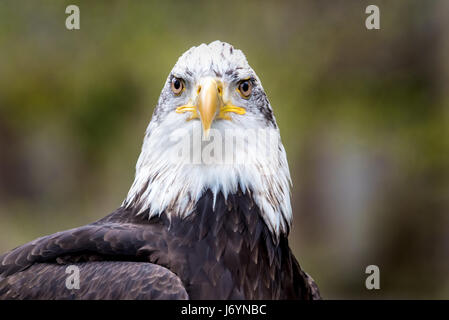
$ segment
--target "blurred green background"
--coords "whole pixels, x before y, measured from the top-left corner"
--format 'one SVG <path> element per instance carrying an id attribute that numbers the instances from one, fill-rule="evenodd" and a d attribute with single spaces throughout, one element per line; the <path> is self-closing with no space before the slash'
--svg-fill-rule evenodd
<path id="1" fill-rule="evenodd" d="M 288 157 L 293 180 L 294 227 L 290 236 L 291 245 L 302 267 L 315 278 L 325 298 L 449 298 L 449 1 L 312 1 L 277 2 L 241 1 L 158 3 L 143 1 L 39 1 L 0 1 L 0 253 L 43 235 L 85 224 L 100 218 L 120 206 L 133 180 L 135 163 L 140 152 L 143 135 L 167 75 L 179 56 L 192 46 L 218 39 L 232 44 L 243 51 L 261 79 L 275 112 Z M 69 32 L 65 27 L 65 6 L 77 3 L 81 12 L 81 30 Z M 381 12 L 381 30 L 365 29 L 365 7 L 370 4 L 379 5 Z M 365 287 L 365 267 L 371 264 L 379 265 L 382 289 L 369 291 Z"/>

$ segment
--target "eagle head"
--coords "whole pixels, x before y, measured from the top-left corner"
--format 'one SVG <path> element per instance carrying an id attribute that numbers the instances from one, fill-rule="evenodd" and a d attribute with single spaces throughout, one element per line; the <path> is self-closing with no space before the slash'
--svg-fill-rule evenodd
<path id="1" fill-rule="evenodd" d="M 208 189 L 216 196 L 221 192 L 225 199 L 228 195 L 240 192 L 247 193 L 259 208 L 261 216 L 275 238 L 288 233 L 291 225 L 292 215 L 290 201 L 290 175 L 285 152 L 273 112 L 260 80 L 248 63 L 244 54 L 226 42 L 216 41 L 189 49 L 180 57 L 167 78 L 145 135 L 141 153 L 137 163 L 135 180 L 124 202 L 124 206 L 132 209 L 138 214 L 145 212 L 151 217 L 165 213 L 169 218 L 174 215 L 185 217 L 195 212 L 195 204 Z"/>

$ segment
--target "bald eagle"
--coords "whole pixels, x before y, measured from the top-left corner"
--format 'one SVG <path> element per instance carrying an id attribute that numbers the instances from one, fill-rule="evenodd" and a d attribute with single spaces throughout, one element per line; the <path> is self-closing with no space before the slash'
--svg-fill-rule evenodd
<path id="1" fill-rule="evenodd" d="M 292 211 L 290 203 L 290 176 L 286 155 L 272 109 L 259 79 L 241 51 L 226 43 L 217 41 L 191 48 L 181 56 L 168 76 L 146 132 L 141 153 L 136 166 L 135 179 L 121 207 L 107 216 L 91 224 L 39 238 L 0 256 L 0 299 L 320 299 L 317 284 L 300 267 L 289 246 L 287 237 L 292 223 Z M 68 270 L 70 266 L 78 268 L 78 286 L 67 286 Z"/>

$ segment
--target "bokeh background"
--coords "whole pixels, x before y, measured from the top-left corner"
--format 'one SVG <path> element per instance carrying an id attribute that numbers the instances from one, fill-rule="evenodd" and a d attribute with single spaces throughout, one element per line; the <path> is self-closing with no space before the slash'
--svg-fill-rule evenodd
<path id="1" fill-rule="evenodd" d="M 325 298 L 449 298 L 449 1 L 303 1 L 262 3 L 258 1 L 187 1 L 179 3 L 138 1 L 7 1 L 0 1 L 0 253 L 43 235 L 85 224 L 100 218 L 120 206 L 133 180 L 135 163 L 139 154 L 144 132 L 166 77 L 179 56 L 191 46 L 219 39 L 242 49 L 261 79 L 274 109 L 288 155 L 293 181 L 294 227 L 290 237 L 291 245 L 303 268 L 316 279 Z M 81 9 L 81 30 L 68 32 L 65 27 L 65 6 L 76 3 Z M 379 5 L 381 12 L 381 29 L 370 31 L 365 28 L 365 7 L 370 4 Z M 379 265 L 382 289 L 369 291 L 365 287 L 365 267 L 371 264 Z"/>

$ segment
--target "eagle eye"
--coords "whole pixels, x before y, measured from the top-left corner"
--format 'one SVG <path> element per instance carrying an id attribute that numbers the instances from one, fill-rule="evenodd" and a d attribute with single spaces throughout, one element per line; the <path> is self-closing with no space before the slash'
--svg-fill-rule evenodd
<path id="1" fill-rule="evenodd" d="M 250 80 L 244 80 L 239 83 L 238 90 L 243 98 L 249 98 L 252 92 L 252 84 Z"/>
<path id="2" fill-rule="evenodd" d="M 182 79 L 175 77 L 174 76 L 171 82 L 171 88 L 174 94 L 177 95 L 178 95 L 183 91 L 184 87 L 184 82 Z"/>

